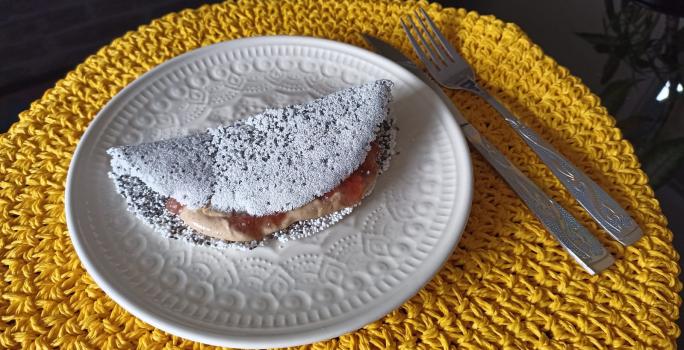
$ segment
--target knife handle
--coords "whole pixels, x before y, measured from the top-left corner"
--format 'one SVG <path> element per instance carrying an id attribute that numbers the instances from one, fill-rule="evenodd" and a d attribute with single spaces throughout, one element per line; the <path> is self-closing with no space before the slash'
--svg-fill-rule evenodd
<path id="1" fill-rule="evenodd" d="M 495 147 L 476 130 L 472 125 L 467 124 L 461 127 L 466 137 L 471 143 L 497 171 L 526 204 L 545 227 L 559 242 L 564 249 L 583 267 L 592 275 L 600 272 L 613 264 L 614 258 L 598 240 L 567 211 L 545 193 L 516 167 Z"/>
<path id="2" fill-rule="evenodd" d="M 598 240 L 587 231 L 575 218 L 549 197 L 517 168 L 497 149 L 477 132 L 461 115 L 439 86 L 400 52 L 388 44 L 377 38 L 363 34 L 366 41 L 382 53 L 412 72 L 435 92 L 456 120 L 468 140 L 492 165 L 518 194 L 541 222 L 577 262 L 591 274 L 595 274 L 612 265 L 614 261 L 613 257 Z"/>
<path id="3" fill-rule="evenodd" d="M 580 204 L 601 227 L 611 236 L 625 246 L 635 243 L 643 234 L 641 229 L 625 210 L 605 191 L 595 182 L 564 157 L 535 132 L 524 124 L 496 99 L 485 91 L 481 89 L 476 93 L 482 97 L 496 109 L 508 123 L 540 158 Z"/>

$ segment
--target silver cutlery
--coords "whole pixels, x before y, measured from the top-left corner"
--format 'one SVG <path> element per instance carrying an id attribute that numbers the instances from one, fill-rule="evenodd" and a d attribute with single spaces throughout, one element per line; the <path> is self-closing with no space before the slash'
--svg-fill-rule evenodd
<path id="1" fill-rule="evenodd" d="M 408 15 L 408 24 L 402 19 L 402 26 L 412 46 L 432 77 L 441 85 L 450 89 L 465 90 L 476 94 L 492 105 L 507 122 L 541 159 L 581 205 L 602 228 L 623 245 L 627 246 L 637 241 L 643 234 L 640 228 L 630 216 L 611 196 L 531 129 L 526 126 L 499 101 L 478 85 L 471 67 L 445 38 L 425 11 L 422 8 L 414 13 L 418 26 L 414 21 L 412 16 Z"/>
<path id="2" fill-rule="evenodd" d="M 600 242 L 568 212 L 547 195 L 517 168 L 495 147 L 472 126 L 468 123 L 441 89 L 407 57 L 389 44 L 377 38 L 364 34 L 364 38 L 377 52 L 404 67 L 418 77 L 437 94 L 456 120 L 468 140 L 500 174 L 510 186 L 523 200 L 533 213 L 569 254 L 587 271 L 592 275 L 600 272 L 613 264 L 614 258 Z"/>

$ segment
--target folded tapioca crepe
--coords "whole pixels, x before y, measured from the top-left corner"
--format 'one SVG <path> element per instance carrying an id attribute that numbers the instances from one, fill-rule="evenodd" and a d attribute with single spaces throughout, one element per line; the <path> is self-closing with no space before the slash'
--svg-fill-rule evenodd
<path id="1" fill-rule="evenodd" d="M 199 134 L 137 145 L 110 148 L 107 152 L 111 157 L 111 176 L 119 193 L 126 198 L 129 210 L 164 236 L 183 239 L 193 243 L 221 247 L 252 248 L 271 238 L 285 240 L 305 237 L 325 229 L 345 216 L 371 192 L 378 175 L 388 167 L 393 148 L 395 127 L 389 115 L 392 81 L 379 80 L 359 86 L 345 89 L 305 104 L 271 109 L 229 125 L 211 129 Z"/>

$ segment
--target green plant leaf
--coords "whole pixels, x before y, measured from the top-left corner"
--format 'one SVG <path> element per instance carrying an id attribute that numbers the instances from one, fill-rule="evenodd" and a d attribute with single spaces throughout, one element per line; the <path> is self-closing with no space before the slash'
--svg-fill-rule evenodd
<path id="1" fill-rule="evenodd" d="M 619 110 L 622 106 L 627 96 L 633 85 L 637 84 L 637 80 L 631 79 L 623 79 L 619 80 L 616 80 L 608 84 L 600 95 L 604 105 L 612 115 L 616 115 Z"/>
<path id="2" fill-rule="evenodd" d="M 683 27 L 679 29 L 675 35 L 675 40 L 676 48 L 677 48 L 679 52 L 684 51 L 684 27 Z"/>
<path id="3" fill-rule="evenodd" d="M 616 37 L 606 34 L 594 33 L 578 32 L 574 33 L 589 43 L 595 46 L 605 46 L 610 47 L 615 46 L 618 42 Z"/>
<path id="4" fill-rule="evenodd" d="M 613 4 L 613 0 L 604 0 L 604 5 L 606 10 L 606 14 L 609 20 L 610 19 L 614 19 L 616 18 L 615 9 Z"/>
<path id="5" fill-rule="evenodd" d="M 610 55 L 608 59 L 604 66 L 602 75 L 601 80 L 601 84 L 604 84 L 612 78 L 619 67 L 621 62 L 620 58 L 614 55 Z"/>
<path id="6" fill-rule="evenodd" d="M 673 139 L 657 144 L 647 153 L 641 159 L 643 169 L 649 177 L 651 185 L 656 189 L 668 182 L 673 174 L 680 166 L 684 165 L 684 137 Z"/>
<path id="7" fill-rule="evenodd" d="M 646 123 L 648 116 L 641 114 L 635 114 L 623 119 L 617 121 L 617 125 L 621 130 L 624 136 L 628 139 L 634 143 L 634 139 L 642 135 L 639 135 L 644 131 L 643 128 Z"/>
<path id="8" fill-rule="evenodd" d="M 598 53 L 605 54 L 611 54 L 615 52 L 615 47 L 606 45 L 595 45 L 593 46 L 594 50 Z"/>
<path id="9" fill-rule="evenodd" d="M 646 69 L 650 68 L 654 69 L 654 64 L 653 62 L 649 60 L 643 59 L 636 57 L 633 61 L 634 66 L 638 69 Z"/>

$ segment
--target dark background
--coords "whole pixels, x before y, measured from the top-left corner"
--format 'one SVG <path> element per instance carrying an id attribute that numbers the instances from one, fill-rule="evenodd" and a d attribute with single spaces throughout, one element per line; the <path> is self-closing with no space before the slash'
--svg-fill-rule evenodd
<path id="1" fill-rule="evenodd" d="M 18 1 L 0 0 L 0 132 L 6 131 L 17 119 L 17 114 L 28 108 L 31 102 L 41 97 L 42 93 L 88 56 L 117 37 L 167 13 L 219 1 L 172 0 L 122 1 L 106 0 Z M 596 46 L 576 34 L 580 32 L 600 33 L 605 31 L 606 11 L 612 1 L 584 0 L 500 0 L 438 1 L 447 6 L 462 7 L 485 14 L 492 14 L 505 21 L 517 23 L 545 52 L 571 71 L 595 92 L 605 94 L 609 83 L 601 78 L 605 74 L 607 54 L 596 51 Z M 614 102 L 604 95 L 604 101 L 619 121 L 627 119 L 631 113 L 654 114 L 661 108 L 653 97 L 662 89 L 663 79 L 655 75 L 639 74 L 639 82 L 624 99 L 622 107 L 611 107 Z M 675 246 L 679 252 L 684 246 L 684 217 L 678 214 L 684 206 L 684 168 L 671 173 L 656 191 L 664 212 L 670 221 L 670 227 L 675 234 Z M 629 66 L 624 64 L 615 69 L 613 80 L 634 75 Z M 670 120 L 667 129 L 684 131 L 684 117 Z"/>

